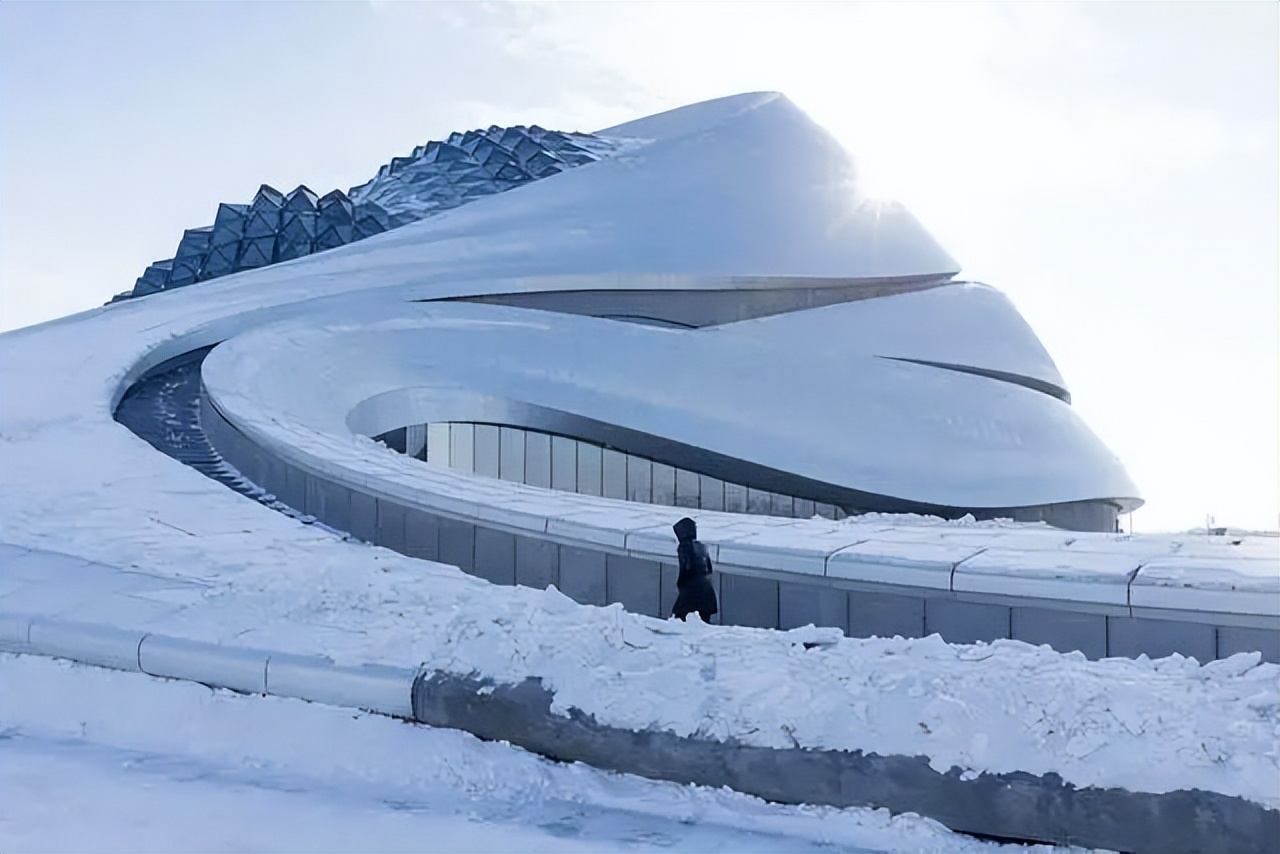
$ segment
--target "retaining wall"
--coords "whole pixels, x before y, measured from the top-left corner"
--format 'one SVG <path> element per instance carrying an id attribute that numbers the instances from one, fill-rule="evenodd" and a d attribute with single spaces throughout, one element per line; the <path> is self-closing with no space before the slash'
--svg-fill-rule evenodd
<path id="1" fill-rule="evenodd" d="M 1280 662 L 1280 599 L 1271 593 L 1222 592 L 1215 612 L 1193 608 L 1200 592 L 1147 586 L 1124 572 L 1094 581 L 1065 584 L 1026 582 L 999 568 L 999 555 L 972 548 L 918 560 L 892 562 L 843 535 L 832 535 L 829 542 L 815 541 L 810 548 L 710 542 L 722 623 L 785 629 L 807 624 L 836 627 L 853 637 L 938 634 L 950 643 L 968 643 L 1008 638 L 1049 645 L 1060 652 L 1078 650 L 1090 658 L 1183 655 L 1205 662 L 1244 651 L 1260 651 L 1265 661 Z M 262 448 L 225 419 L 202 392 L 201 424 L 214 448 L 247 479 L 277 496 L 282 502 L 356 538 L 420 558 L 451 564 L 495 583 L 545 587 L 552 584 L 579 603 L 602 605 L 620 601 L 629 610 L 657 617 L 667 617 L 675 599 L 675 539 L 668 530 L 627 531 L 475 505 L 456 509 L 426 493 L 414 501 L 382 493 L 372 484 L 343 481 Z M 1038 596 L 996 592 L 1013 585 Z"/>

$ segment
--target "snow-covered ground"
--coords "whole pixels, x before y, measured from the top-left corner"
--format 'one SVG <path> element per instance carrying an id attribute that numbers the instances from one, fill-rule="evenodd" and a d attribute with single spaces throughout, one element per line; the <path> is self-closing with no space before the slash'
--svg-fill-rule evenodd
<path id="1" fill-rule="evenodd" d="M 636 851 L 995 851 L 1002 847 L 949 832 L 936 823 L 913 815 L 890 816 L 886 811 L 772 805 L 731 791 L 663 783 L 552 762 L 503 745 L 481 742 L 468 735 L 300 701 L 238 695 L 197 685 L 91 668 L 39 657 L 0 654 L 0 849 L 6 851 Z"/>
<path id="2" fill-rule="evenodd" d="M 525 272 L 528 246 L 539 247 L 533 273 L 595 272 L 636 234 L 654 242 L 633 249 L 629 270 L 699 217 L 717 221 L 706 206 L 647 230 L 658 206 L 618 210 L 621 237 L 598 227 L 587 241 L 567 226 L 591 230 L 597 210 L 579 211 L 585 177 L 598 163 L 501 196 L 514 201 L 495 213 L 484 199 L 411 233 L 413 226 L 341 250 L 0 335 L 0 544 L 72 555 L 72 563 L 5 556 L 0 591 L 13 610 L 229 645 L 328 656 L 339 662 L 425 666 L 509 680 L 538 677 L 556 692 L 557 710 L 575 705 L 606 723 L 788 746 L 795 744 L 927 756 L 938 769 L 1059 772 L 1069 782 L 1158 792 L 1195 787 L 1280 805 L 1280 668 L 1247 654 L 1204 666 L 1185 659 L 1091 662 L 1014 642 L 951 647 L 936 639 L 851 640 L 815 630 L 785 632 L 673 623 L 575 603 L 555 591 L 495 587 L 455 569 L 349 541 L 245 499 L 151 448 L 110 417 L 125 387 L 150 365 L 270 321 L 298 316 L 309 301 L 349 290 L 436 285 L 462 274 Z M 507 848 L 526 825 L 543 828 L 517 847 L 652 847 L 797 849 L 832 842 L 851 847 L 957 850 L 967 843 L 927 825 L 870 813 L 769 807 L 738 795 L 643 782 L 543 762 L 507 747 L 333 708 L 229 694 L 24 658 L 0 664 L 3 848 L 346 847 L 345 827 L 387 826 L 386 849 L 417 836 L 449 847 Z M 781 524 L 797 544 L 872 526 L 905 554 L 983 536 L 1013 547 L 1049 538 L 1054 552 L 1087 563 L 1085 542 L 1124 552 L 1193 552 L 1195 539 L 1076 537 L 1033 527 L 947 526 L 921 519 L 761 520 L 749 535 L 764 539 Z M 735 213 L 710 247 L 688 270 L 732 275 L 743 246 L 755 253 L 746 272 L 792 272 L 797 257 L 812 259 L 802 273 L 847 273 L 840 241 L 809 255 L 785 204 L 770 206 L 760 228 L 796 237 L 774 258 L 767 240 L 745 240 L 753 212 L 727 205 Z M 263 832 L 250 804 L 264 784 L 289 819 Z M 1264 564 L 1262 594 L 1275 588 L 1274 541 L 1240 546 L 1249 564 Z M 529 215 L 556 185 L 571 190 L 551 208 L 568 210 L 562 222 Z M 590 511 L 610 522 L 644 514 L 616 502 Z M 79 804 L 83 831 L 50 811 L 58 803 Z M 135 822 L 115 815 L 133 806 L 156 836 L 131 836 Z M 502 485 L 472 480 L 471 510 Z M 246 817 L 241 836 L 228 836 L 227 814 Z M 591 503 L 589 496 L 547 497 L 547 501 Z M 495 828 L 473 836 L 472 815 Z M 618 181 L 638 163 L 618 158 Z M 566 814 L 578 836 L 558 836 Z M 205 836 L 178 831 L 187 817 Z M 221 799 L 227 810 L 204 810 L 203 803 Z"/>

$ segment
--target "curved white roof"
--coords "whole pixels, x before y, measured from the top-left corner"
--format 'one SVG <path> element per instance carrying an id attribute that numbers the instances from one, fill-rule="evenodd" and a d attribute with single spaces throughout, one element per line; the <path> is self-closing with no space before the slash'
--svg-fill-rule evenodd
<path id="1" fill-rule="evenodd" d="M 1136 503 L 1136 489 L 1117 460 L 1063 401 L 1012 381 L 900 360 L 915 358 L 1062 383 L 1052 363 L 1008 302 L 988 287 L 953 285 L 920 292 L 849 303 L 703 330 L 670 330 L 594 318 L 485 305 L 411 303 L 413 289 L 316 305 L 303 319 L 263 327 L 228 341 L 204 363 L 205 386 L 235 422 L 294 437 L 307 432 L 349 436 L 349 415 L 368 398 L 402 392 L 399 420 L 379 429 L 450 418 L 443 402 L 459 390 L 600 421 L 840 487 L 927 504 L 972 508 L 1024 506 L 1098 499 Z"/>

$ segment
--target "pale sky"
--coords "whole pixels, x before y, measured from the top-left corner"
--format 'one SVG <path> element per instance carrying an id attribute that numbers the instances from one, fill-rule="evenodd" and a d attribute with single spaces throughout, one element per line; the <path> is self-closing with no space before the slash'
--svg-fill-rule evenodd
<path id="1" fill-rule="evenodd" d="M 1008 293 L 1043 341 L 1072 388 L 1075 408 L 1125 462 L 1148 502 L 1133 518 L 1137 531 L 1187 529 L 1214 515 L 1218 524 L 1274 529 L 1280 520 L 1277 405 L 1280 386 L 1280 88 L 1280 5 L 1272 3 L 680 3 L 468 4 L 358 3 L 30 3 L 0 2 L 0 329 L 15 328 L 92 307 L 129 288 L 150 261 L 171 257 L 184 228 L 210 224 L 219 201 L 248 201 L 262 182 L 286 191 L 302 182 L 321 193 L 362 183 L 392 157 L 456 130 L 517 122 L 585 132 L 691 102 L 751 90 L 781 90 L 854 153 L 867 191 L 904 202 L 974 278 Z"/>

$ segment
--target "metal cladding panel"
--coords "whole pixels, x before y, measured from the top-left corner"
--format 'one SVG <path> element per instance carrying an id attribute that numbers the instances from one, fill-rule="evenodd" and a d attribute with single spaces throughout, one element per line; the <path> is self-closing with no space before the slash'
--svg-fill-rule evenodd
<path id="1" fill-rule="evenodd" d="M 427 461 L 447 467 L 450 465 L 450 425 L 446 422 L 435 422 L 427 425 Z"/>
<path id="2" fill-rule="evenodd" d="M 676 474 L 674 468 L 667 465 L 654 462 L 652 466 L 652 503 L 667 506 L 674 506 L 676 502 Z"/>
<path id="3" fill-rule="evenodd" d="M 474 525 L 441 517 L 437 521 L 439 532 L 439 562 L 453 565 L 470 574 L 475 574 L 475 539 L 476 529 Z"/>
<path id="4" fill-rule="evenodd" d="M 515 539 L 515 579 L 517 584 L 538 589 L 544 589 L 554 584 L 559 586 L 559 547 L 557 543 L 517 535 Z"/>
<path id="5" fill-rule="evenodd" d="M 1217 631 L 1217 656 L 1223 659 L 1240 652 L 1260 652 L 1264 662 L 1280 663 L 1280 630 L 1224 626 L 1218 626 Z"/>
<path id="6" fill-rule="evenodd" d="M 578 491 L 578 466 L 577 459 L 578 443 L 572 439 L 554 435 L 551 440 L 551 487 L 554 489 L 574 492 Z"/>
<path id="7" fill-rule="evenodd" d="M 620 602 L 627 611 L 656 617 L 661 616 L 661 571 L 659 562 L 609 554 L 606 560 L 606 598 L 609 603 Z"/>
<path id="8" fill-rule="evenodd" d="M 499 477 L 499 428 L 493 425 L 477 424 L 474 428 L 474 446 L 475 474 L 495 478 Z"/>
<path id="9" fill-rule="evenodd" d="M 526 483 L 526 476 L 525 431 L 520 429 L 506 426 L 499 428 L 499 467 L 498 476 L 504 480 L 521 483 Z"/>
<path id="10" fill-rule="evenodd" d="M 603 452 L 602 465 L 602 493 L 604 497 L 614 499 L 623 500 L 627 499 L 627 456 L 619 451 L 606 448 Z"/>
<path id="11" fill-rule="evenodd" d="M 737 483 L 726 482 L 724 486 L 724 493 L 725 497 L 724 510 L 728 512 L 746 513 L 748 508 L 748 488 Z"/>
<path id="12" fill-rule="evenodd" d="M 764 628 L 777 628 L 779 624 L 779 582 L 771 579 L 751 577 L 720 572 L 721 585 L 720 622 Z"/>
<path id="13" fill-rule="evenodd" d="M 697 473 L 683 469 L 676 469 L 675 473 L 676 481 L 676 491 L 675 502 L 676 506 L 697 509 L 700 505 L 700 479 Z"/>
<path id="14" fill-rule="evenodd" d="M 607 601 L 606 562 L 605 553 L 596 551 L 566 546 L 560 546 L 560 591 L 579 603 L 593 605 L 605 605 Z"/>
<path id="15" fill-rule="evenodd" d="M 1217 630 L 1213 625 L 1133 617 L 1108 617 L 1108 656 L 1134 658 L 1143 653 L 1152 659 L 1166 657 L 1175 653 L 1194 658 L 1202 664 L 1217 659 Z"/>
<path id="16" fill-rule="evenodd" d="M 440 517 L 412 508 L 403 508 L 405 551 L 409 556 L 432 561 L 440 560 Z"/>
<path id="17" fill-rule="evenodd" d="M 603 481 L 603 459 L 602 448 L 593 444 L 579 442 L 577 452 L 577 492 L 594 496 L 601 496 Z"/>
<path id="18" fill-rule="evenodd" d="M 392 550 L 408 554 L 405 532 L 406 509 L 395 501 L 379 498 L 377 502 L 377 528 L 374 542 L 379 545 Z"/>
<path id="19" fill-rule="evenodd" d="M 552 437 L 546 434 L 532 431 L 525 431 L 525 482 L 530 485 L 549 489 L 552 485 Z"/>
<path id="20" fill-rule="evenodd" d="M 1046 644 L 1061 653 L 1079 651 L 1093 661 L 1107 656 L 1107 624 L 1105 615 L 1079 612 L 1023 607 L 1013 607 L 1011 615 L 1011 638 L 1035 645 Z"/>
<path id="21" fill-rule="evenodd" d="M 474 425 L 465 423 L 450 423 L 450 453 L 449 466 L 456 470 L 467 472 L 475 472 L 474 440 L 475 436 Z"/>
<path id="22" fill-rule="evenodd" d="M 350 496 L 350 525 L 348 529 L 352 536 L 359 540 L 366 542 L 377 542 L 378 532 L 377 516 L 378 512 L 377 502 L 375 498 L 359 491 L 351 491 Z"/>
<path id="23" fill-rule="evenodd" d="M 652 464 L 650 460 L 632 455 L 627 455 L 627 499 L 631 501 L 648 503 L 653 500 L 652 481 Z"/>
<path id="24" fill-rule="evenodd" d="M 725 510 L 725 485 L 723 481 L 706 475 L 699 475 L 699 507 L 706 510 L 721 511 Z"/>
<path id="25" fill-rule="evenodd" d="M 925 632 L 929 634 L 938 633 L 946 642 L 965 644 L 1010 638 L 1010 607 L 1001 605 L 965 602 L 941 598 L 925 600 Z"/>
<path id="26" fill-rule="evenodd" d="M 849 591 L 849 634 L 854 637 L 888 637 L 901 636 L 907 638 L 922 637 L 925 633 L 925 599 L 899 594 Z"/>
<path id="27" fill-rule="evenodd" d="M 475 574 L 493 583 L 511 586 L 516 583 L 516 558 L 515 535 L 487 528 L 476 528 L 475 533 Z"/>
<path id="28" fill-rule="evenodd" d="M 811 624 L 818 626 L 835 627 L 848 633 L 848 592 L 843 589 L 790 582 L 781 582 L 779 586 L 779 628 L 784 630 Z"/>

